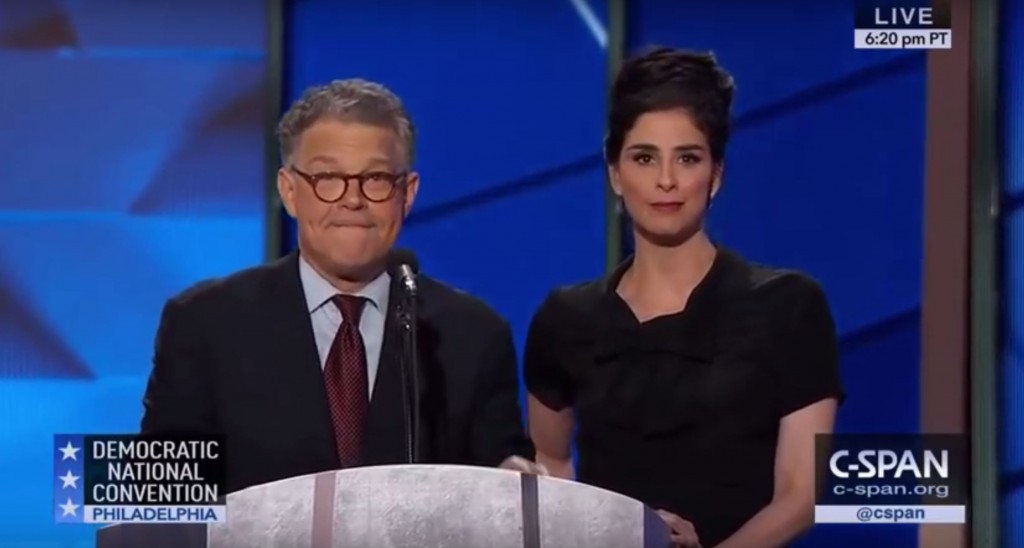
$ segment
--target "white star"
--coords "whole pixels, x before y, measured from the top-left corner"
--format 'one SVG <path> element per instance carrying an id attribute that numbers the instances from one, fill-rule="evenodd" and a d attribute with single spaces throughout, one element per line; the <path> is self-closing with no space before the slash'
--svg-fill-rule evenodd
<path id="1" fill-rule="evenodd" d="M 69 470 L 65 476 L 57 476 L 64 482 L 62 488 L 67 488 L 69 487 L 74 488 L 78 488 L 76 483 L 79 478 L 78 476 L 74 476 Z"/>
<path id="2" fill-rule="evenodd" d="M 63 510 L 62 517 L 69 516 L 77 517 L 76 511 L 79 506 L 72 503 L 71 499 L 68 498 L 66 503 L 61 505 L 57 506 Z"/>
<path id="3" fill-rule="evenodd" d="M 70 439 L 65 447 L 58 449 L 63 453 L 61 461 L 69 459 L 77 460 L 76 454 L 81 449 L 72 446 Z"/>

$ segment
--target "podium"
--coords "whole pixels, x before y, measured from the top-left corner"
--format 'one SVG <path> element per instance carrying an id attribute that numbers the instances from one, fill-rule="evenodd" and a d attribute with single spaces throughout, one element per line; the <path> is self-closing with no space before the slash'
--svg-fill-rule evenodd
<path id="1" fill-rule="evenodd" d="M 227 495 L 227 523 L 210 524 L 121 524 L 106 526 L 97 532 L 97 548 L 280 548 L 671 548 L 668 528 L 652 509 L 629 497 L 580 483 L 498 469 L 447 465 L 399 465 L 348 469 L 297 477 L 248 488 Z"/>

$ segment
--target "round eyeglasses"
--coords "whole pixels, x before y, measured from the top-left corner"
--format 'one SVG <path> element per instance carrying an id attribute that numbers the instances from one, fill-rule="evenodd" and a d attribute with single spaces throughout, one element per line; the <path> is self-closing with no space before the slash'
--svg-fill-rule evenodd
<path id="1" fill-rule="evenodd" d="M 334 203 L 340 201 L 347 192 L 350 181 L 355 180 L 359 191 L 366 200 L 377 203 L 388 201 L 395 195 L 397 189 L 404 186 L 407 172 L 393 173 L 382 171 L 373 171 L 356 174 L 349 174 L 337 172 L 307 173 L 292 166 L 289 169 L 304 179 L 312 188 L 317 198 L 326 203 Z"/>

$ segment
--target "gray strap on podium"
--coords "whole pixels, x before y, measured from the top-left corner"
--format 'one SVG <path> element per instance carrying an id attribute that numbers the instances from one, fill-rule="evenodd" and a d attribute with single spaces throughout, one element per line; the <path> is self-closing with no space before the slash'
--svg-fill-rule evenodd
<path id="1" fill-rule="evenodd" d="M 521 477 L 522 514 L 523 548 L 541 548 L 538 491 L 538 481 L 536 475 L 523 473 Z"/>
<path id="2" fill-rule="evenodd" d="M 674 545 L 671 541 L 666 530 L 665 524 L 661 517 L 653 510 L 649 508 L 645 508 L 644 514 L 643 533 L 643 546 L 650 548 L 666 548 Z"/>
<path id="3" fill-rule="evenodd" d="M 333 472 L 318 473 L 315 478 L 311 539 L 313 548 L 327 547 L 332 546 L 335 506 L 336 487 L 335 482 L 337 475 Z"/>

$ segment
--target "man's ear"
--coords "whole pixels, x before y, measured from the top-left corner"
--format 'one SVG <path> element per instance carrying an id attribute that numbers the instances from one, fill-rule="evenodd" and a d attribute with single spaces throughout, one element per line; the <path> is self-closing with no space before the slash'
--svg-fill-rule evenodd
<path id="1" fill-rule="evenodd" d="M 406 182 L 404 195 L 403 212 L 403 217 L 407 217 L 411 211 L 417 195 L 420 178 L 417 172 L 410 172 L 406 177 Z"/>
<path id="2" fill-rule="evenodd" d="M 295 207 L 295 183 L 293 178 L 286 172 L 285 168 L 280 168 L 277 174 L 277 188 L 280 200 L 291 218 L 296 218 Z"/>

